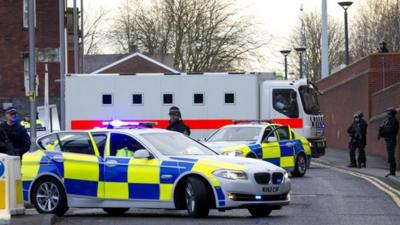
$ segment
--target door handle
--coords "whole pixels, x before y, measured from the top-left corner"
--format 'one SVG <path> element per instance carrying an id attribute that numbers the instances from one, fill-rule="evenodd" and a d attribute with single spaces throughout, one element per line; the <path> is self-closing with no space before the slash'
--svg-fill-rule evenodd
<path id="1" fill-rule="evenodd" d="M 293 147 L 294 145 L 294 143 L 286 143 L 285 146 L 288 147 Z"/>
<path id="2" fill-rule="evenodd" d="M 53 159 L 51 160 L 53 160 L 57 162 L 64 162 L 65 160 L 66 159 L 62 156 L 55 156 L 51 158 Z"/>
<path id="3" fill-rule="evenodd" d="M 118 162 L 114 160 L 108 160 L 110 161 L 106 161 L 105 164 L 107 167 L 115 167 L 116 166 Z"/>

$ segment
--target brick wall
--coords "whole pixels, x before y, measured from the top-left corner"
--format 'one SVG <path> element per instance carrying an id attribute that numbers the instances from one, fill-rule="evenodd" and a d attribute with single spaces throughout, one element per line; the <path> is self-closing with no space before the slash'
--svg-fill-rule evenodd
<path id="1" fill-rule="evenodd" d="M 367 146 L 366 150 L 369 153 L 386 157 L 385 145 L 383 140 L 377 141 L 377 133 L 379 127 L 385 119 L 385 109 L 391 106 L 400 108 L 400 54 L 391 53 L 393 54 L 373 54 L 354 63 L 323 80 L 319 81 L 317 85 L 324 94 L 320 99 L 321 109 L 326 118 L 327 130 L 326 135 L 329 146 L 341 149 L 347 149 L 349 138 L 346 131 L 353 119 L 353 114 L 357 111 L 362 111 L 369 124 Z M 400 163 L 400 146 L 398 146 L 398 150 L 397 158 Z"/>
<path id="2" fill-rule="evenodd" d="M 0 103 L 13 101 L 16 104 L 25 98 L 24 75 L 24 54 L 26 55 L 28 51 L 28 30 L 23 27 L 23 0 L 4 0 L 0 2 L 0 14 L 1 16 L 0 25 Z M 36 0 L 37 11 L 36 20 L 36 48 L 59 48 L 58 22 L 58 1 L 52 0 Z M 59 79 L 59 63 L 49 64 L 50 95 L 54 97 L 59 95 L 59 84 L 54 81 Z M 37 72 L 40 78 L 40 95 L 43 95 L 44 79 L 44 64 L 37 64 Z"/>

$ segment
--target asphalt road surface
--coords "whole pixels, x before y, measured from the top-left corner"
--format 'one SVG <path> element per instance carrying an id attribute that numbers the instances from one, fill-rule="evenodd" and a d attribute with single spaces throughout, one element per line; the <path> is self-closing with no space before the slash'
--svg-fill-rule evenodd
<path id="1" fill-rule="evenodd" d="M 109 216 L 101 210 L 87 209 L 71 209 L 68 214 L 58 220 L 57 225 L 85 225 L 144 224 L 148 225 L 157 224 L 163 225 L 182 224 L 194 225 L 223 224 L 231 225 L 238 224 L 274 224 L 319 225 L 390 225 L 400 225 L 400 210 L 388 195 L 381 191 L 366 180 L 347 174 L 339 172 L 326 168 L 313 165 L 308 172 L 306 177 L 300 178 L 292 179 L 292 201 L 290 205 L 285 207 L 278 211 L 273 211 L 270 217 L 266 218 L 256 219 L 251 217 L 247 210 L 242 209 L 223 212 L 219 212 L 215 210 L 211 211 L 209 217 L 204 219 L 194 219 L 187 216 L 186 211 L 160 210 L 152 210 L 132 209 L 125 215 L 121 217 L 113 217 Z"/>

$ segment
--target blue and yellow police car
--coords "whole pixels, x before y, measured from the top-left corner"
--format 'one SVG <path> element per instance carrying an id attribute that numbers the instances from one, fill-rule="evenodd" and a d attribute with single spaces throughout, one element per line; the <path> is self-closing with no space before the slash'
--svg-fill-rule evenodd
<path id="1" fill-rule="evenodd" d="M 247 122 L 224 126 L 212 134 L 204 143 L 206 145 L 221 154 L 231 156 L 254 158 L 261 159 L 281 167 L 290 172 L 292 176 L 299 177 L 303 177 L 310 165 L 311 159 L 311 150 L 310 145 L 307 139 L 299 135 L 288 126 L 265 122 L 258 122 L 247 123 Z"/>
<path id="2" fill-rule="evenodd" d="M 101 208 L 109 214 L 118 215 L 125 213 L 129 208 L 186 209 L 191 216 L 198 217 L 207 216 L 210 209 L 224 210 L 238 208 L 247 208 L 254 217 L 268 216 L 272 210 L 277 210 L 290 203 L 290 180 L 286 171 L 270 163 L 252 159 L 227 157 L 219 155 L 207 147 L 179 133 L 158 129 L 145 129 L 110 129 L 86 131 L 56 132 L 42 137 L 37 140 L 38 149 L 23 156 L 22 164 L 23 196 L 26 203 L 33 204 L 39 213 L 65 214 L 70 207 L 79 208 Z"/>

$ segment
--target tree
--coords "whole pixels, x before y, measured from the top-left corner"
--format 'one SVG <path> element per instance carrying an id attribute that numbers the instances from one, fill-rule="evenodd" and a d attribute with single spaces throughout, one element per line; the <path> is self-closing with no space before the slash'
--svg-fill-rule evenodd
<path id="1" fill-rule="evenodd" d="M 394 51 L 396 52 L 400 51 L 400 7 L 399 0 L 365 0 L 360 6 L 360 8 L 355 19 L 354 25 L 352 25 L 352 34 L 351 38 L 352 42 L 352 50 L 351 52 L 354 59 L 359 59 L 377 51 L 378 43 L 382 41 L 386 42 L 390 51 Z"/>
<path id="2" fill-rule="evenodd" d="M 163 0 L 153 1 L 150 6 L 145 6 L 142 0 L 125 0 L 119 9 L 117 16 L 113 24 L 113 30 L 109 32 L 111 41 L 112 39 L 121 52 L 125 52 L 139 49 L 147 53 L 165 55 L 171 52 L 174 56 L 174 66 L 182 71 L 194 72 L 209 71 L 226 71 L 239 70 L 255 51 L 267 43 L 262 41 L 251 28 L 253 24 L 251 20 L 238 14 L 237 9 L 233 8 L 234 0 Z"/>
<path id="3" fill-rule="evenodd" d="M 102 30 L 100 26 L 104 20 L 107 14 L 105 10 L 101 8 L 93 13 L 94 14 L 89 14 L 85 13 L 84 16 L 84 25 L 83 23 L 84 29 L 83 39 L 84 41 L 84 54 L 86 55 L 97 54 L 101 53 L 101 48 L 100 48 L 102 40 L 104 36 Z"/>
<path id="4" fill-rule="evenodd" d="M 321 16 L 319 12 L 304 12 L 299 18 L 300 24 L 304 24 L 305 44 L 307 49 L 305 53 L 304 59 L 306 62 L 305 72 L 310 80 L 315 81 L 321 79 L 321 42 L 320 44 L 321 36 Z M 331 18 L 330 17 L 328 22 L 329 42 L 329 65 L 331 69 L 343 64 L 344 58 L 344 30 L 343 26 Z M 290 40 L 294 48 L 302 45 L 302 25 L 298 25 L 292 32 Z M 293 66 L 290 69 L 298 71 L 298 56 L 294 51 L 290 56 L 290 61 Z"/>

